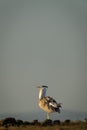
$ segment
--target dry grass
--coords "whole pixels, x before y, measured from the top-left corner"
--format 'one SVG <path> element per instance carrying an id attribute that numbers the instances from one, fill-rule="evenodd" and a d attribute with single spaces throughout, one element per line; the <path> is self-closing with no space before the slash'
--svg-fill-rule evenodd
<path id="1" fill-rule="evenodd" d="M 87 130 L 87 123 L 86 119 L 85 121 L 73 121 L 69 120 L 69 119 L 62 122 L 63 121 L 57 120 L 54 121 L 50 120 L 46 120 L 42 122 L 38 122 L 38 120 L 34 120 L 33 122 L 24 122 L 21 120 L 15 120 L 15 118 L 14 118 L 8 117 L 10 118 L 5 118 L 4 120 L 0 120 L 0 130 Z"/>
<path id="2" fill-rule="evenodd" d="M 7 128 L 1 126 L 0 129 L 1 130 L 87 130 L 87 122 L 72 122 L 68 124 L 61 123 L 63 124 L 59 125 L 47 126 L 26 126 L 14 127 L 16 126 L 13 127 L 11 126 Z"/>

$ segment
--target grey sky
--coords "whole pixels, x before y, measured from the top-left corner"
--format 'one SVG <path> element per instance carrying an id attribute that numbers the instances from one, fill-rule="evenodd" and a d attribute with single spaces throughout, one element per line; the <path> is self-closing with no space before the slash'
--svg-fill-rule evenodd
<path id="1" fill-rule="evenodd" d="M 36 111 L 39 109 L 37 105 L 38 101 L 38 91 L 36 88 L 36 86 L 45 84 L 49 86 L 47 94 L 53 97 L 58 101 L 63 103 L 63 109 L 83 111 L 87 111 L 87 102 L 86 104 L 87 96 L 87 1 L 83 0 L 0 0 L 0 112 L 25 112 Z"/>

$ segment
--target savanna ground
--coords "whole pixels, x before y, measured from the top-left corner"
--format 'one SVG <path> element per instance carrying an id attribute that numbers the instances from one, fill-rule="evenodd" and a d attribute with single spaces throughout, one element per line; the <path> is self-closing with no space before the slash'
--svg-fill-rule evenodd
<path id="1" fill-rule="evenodd" d="M 5 127 L 0 128 L 0 130 L 87 130 L 87 127 L 83 126 L 64 126 L 66 127 L 62 126 L 64 127 L 52 126 L 43 127 L 37 126 L 31 126 L 27 127 L 24 127 L 26 128 L 20 127 L 21 128 L 15 127 L 3 128 Z"/>
<path id="2" fill-rule="evenodd" d="M 87 130 L 87 122 L 84 122 L 80 121 L 78 122 L 73 122 L 66 124 L 68 123 L 63 123 L 59 125 L 53 125 L 49 126 L 51 125 L 47 126 L 42 126 L 38 125 L 32 126 L 34 125 L 24 126 L 18 126 L 20 127 L 14 126 L 7 127 L 3 126 L 0 126 L 0 130 Z"/>

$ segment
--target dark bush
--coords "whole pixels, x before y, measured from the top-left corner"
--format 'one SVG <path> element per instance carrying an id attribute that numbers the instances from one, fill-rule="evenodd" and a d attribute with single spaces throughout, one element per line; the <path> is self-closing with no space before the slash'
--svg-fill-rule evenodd
<path id="1" fill-rule="evenodd" d="M 15 126 L 16 125 L 16 121 L 15 118 L 9 117 L 7 119 L 6 117 L 3 121 L 3 125 L 2 123 L 3 126 L 10 125 Z"/>
<path id="2" fill-rule="evenodd" d="M 24 126 L 30 125 L 31 123 L 27 121 L 26 121 L 22 124 L 24 124 Z"/>
<path id="3" fill-rule="evenodd" d="M 43 126 L 51 125 L 50 126 L 53 124 L 52 120 L 48 119 L 47 119 L 42 123 L 42 127 Z"/>
<path id="4" fill-rule="evenodd" d="M 32 120 L 34 121 L 30 124 L 33 125 L 40 125 L 40 121 L 39 123 L 38 120 Z"/>
<path id="5" fill-rule="evenodd" d="M 17 120 L 16 122 L 17 126 L 23 125 L 23 121 L 21 120 Z"/>
<path id="6" fill-rule="evenodd" d="M 54 120 L 53 123 L 55 125 L 60 125 L 61 121 L 60 123 L 60 120 Z"/>
<path id="7" fill-rule="evenodd" d="M 65 123 L 69 124 L 69 123 L 72 121 L 68 119 L 64 121 L 66 122 Z"/>

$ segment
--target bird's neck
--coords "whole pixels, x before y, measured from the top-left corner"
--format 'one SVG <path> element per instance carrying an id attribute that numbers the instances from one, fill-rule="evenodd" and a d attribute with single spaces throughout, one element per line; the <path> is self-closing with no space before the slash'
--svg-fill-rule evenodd
<path id="1" fill-rule="evenodd" d="M 44 98 L 46 95 L 46 88 L 42 89 L 40 89 L 39 94 L 39 99 Z"/>

